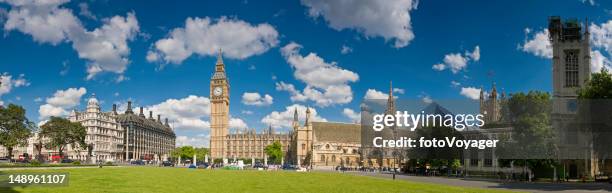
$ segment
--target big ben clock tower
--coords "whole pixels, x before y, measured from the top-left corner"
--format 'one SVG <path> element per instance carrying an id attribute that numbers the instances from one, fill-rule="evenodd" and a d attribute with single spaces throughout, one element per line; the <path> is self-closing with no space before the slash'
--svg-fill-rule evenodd
<path id="1" fill-rule="evenodd" d="M 211 129 L 210 136 L 210 147 L 211 157 L 214 159 L 221 158 L 225 158 L 226 144 L 225 138 L 228 134 L 229 118 L 229 83 L 225 71 L 225 66 L 223 62 L 221 50 L 219 50 L 217 61 L 215 67 L 215 71 L 210 82 L 210 97 L 211 101 L 210 110 L 211 115 L 210 116 Z"/>

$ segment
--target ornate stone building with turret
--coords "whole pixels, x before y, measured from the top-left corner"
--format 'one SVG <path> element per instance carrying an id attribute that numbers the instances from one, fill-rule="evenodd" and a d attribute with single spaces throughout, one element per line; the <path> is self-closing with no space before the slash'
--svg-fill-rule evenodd
<path id="1" fill-rule="evenodd" d="M 86 110 L 81 112 L 74 110 L 73 109 L 68 118 L 71 122 L 79 122 L 86 128 L 87 134 L 85 139 L 85 143 L 92 146 L 92 159 L 100 161 L 110 161 L 121 160 L 124 158 L 123 150 L 124 146 L 123 141 L 124 130 L 117 122 L 117 117 L 116 106 L 113 106 L 113 110 L 109 112 L 102 112 L 98 101 L 94 93 L 88 100 Z M 79 160 L 88 160 L 88 152 L 87 148 L 79 148 L 69 147 L 66 152 L 66 154 L 69 158 Z"/>

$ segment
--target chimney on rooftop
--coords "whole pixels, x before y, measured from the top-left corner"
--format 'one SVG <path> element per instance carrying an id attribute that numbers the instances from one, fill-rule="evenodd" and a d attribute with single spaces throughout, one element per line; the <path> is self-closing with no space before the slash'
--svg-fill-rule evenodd
<path id="1" fill-rule="evenodd" d="M 132 111 L 132 107 L 131 109 L 132 102 L 130 101 L 128 101 L 127 108 L 125 112 L 125 114 L 132 114 L 133 112 Z"/>

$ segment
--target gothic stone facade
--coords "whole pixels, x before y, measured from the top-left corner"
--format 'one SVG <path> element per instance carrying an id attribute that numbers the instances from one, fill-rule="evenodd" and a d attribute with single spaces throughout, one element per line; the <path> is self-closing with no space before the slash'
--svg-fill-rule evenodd
<path id="1" fill-rule="evenodd" d="M 238 158 L 261 159 L 265 158 L 264 148 L 275 141 L 279 141 L 282 145 L 282 149 L 286 152 L 289 148 L 290 139 L 291 134 L 287 134 L 275 133 L 271 128 L 266 132 L 257 133 L 254 129 L 250 130 L 237 130 L 230 135 L 229 128 L 229 106 L 230 88 L 229 81 L 225 72 L 225 67 L 220 50 L 215 67 L 215 71 L 210 80 L 210 97 L 211 101 L 210 110 L 211 113 L 210 118 L 211 127 L 210 140 L 210 150 L 212 159 Z"/>

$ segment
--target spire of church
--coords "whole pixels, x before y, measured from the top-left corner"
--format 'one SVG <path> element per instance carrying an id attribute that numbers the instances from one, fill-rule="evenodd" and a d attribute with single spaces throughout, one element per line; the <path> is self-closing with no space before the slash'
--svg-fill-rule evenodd
<path id="1" fill-rule="evenodd" d="M 298 128 L 299 127 L 299 123 L 298 114 L 297 107 L 295 107 L 294 110 L 294 115 L 292 125 L 294 130 Z"/>
<path id="2" fill-rule="evenodd" d="M 491 98 L 494 99 L 498 98 L 497 97 L 497 91 L 495 82 L 493 82 L 493 86 L 491 94 Z"/>
<path id="3" fill-rule="evenodd" d="M 311 114 L 310 109 L 311 108 L 307 107 L 306 111 L 306 115 L 305 124 L 304 122 L 305 126 L 311 125 L 310 124 L 310 118 Z"/>
<path id="4" fill-rule="evenodd" d="M 387 114 L 395 114 L 395 103 L 393 93 L 392 81 L 390 81 L 390 86 L 389 95 L 387 103 Z"/>

